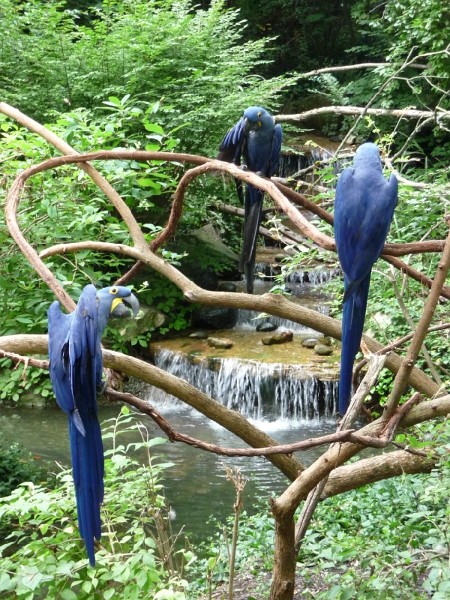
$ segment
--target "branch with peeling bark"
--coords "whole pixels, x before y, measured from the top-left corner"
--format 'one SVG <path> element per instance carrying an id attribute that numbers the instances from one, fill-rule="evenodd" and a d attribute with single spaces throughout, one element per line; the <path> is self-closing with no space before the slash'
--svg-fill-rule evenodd
<path id="1" fill-rule="evenodd" d="M 149 384 L 159 388 L 179 399 L 232 432 L 253 448 L 273 448 L 281 446 L 272 438 L 252 425 L 241 415 L 235 411 L 230 410 L 184 381 L 158 368 L 139 359 L 104 349 L 103 358 L 105 367 L 119 371 L 129 376 L 136 377 Z M 0 336 L 0 349 L 9 355 L 13 355 L 24 361 L 24 357 L 18 355 L 47 354 L 47 335 L 26 335 Z M 423 402 L 411 409 L 403 418 L 399 426 L 404 429 L 425 421 L 450 414 L 450 394 L 442 397 Z M 331 473 L 322 495 L 334 495 L 371 482 L 371 463 L 369 459 L 364 470 L 366 479 L 355 479 L 354 470 L 359 462 L 351 466 L 349 478 L 343 477 L 339 468 Z M 266 458 L 292 481 L 297 480 L 298 476 L 306 467 L 295 457 L 284 454 L 270 454 L 270 449 Z M 409 456 L 404 459 L 409 466 L 401 466 L 389 463 L 390 453 L 384 456 L 389 464 L 387 477 L 401 474 L 403 468 L 405 472 L 420 472 L 421 468 L 434 464 L 432 460 L 425 462 L 418 456 L 418 467 Z M 356 432 L 354 448 L 360 449 L 365 441 L 373 441 L 380 431 L 384 431 L 385 427 L 380 420 Z M 382 466 L 377 456 L 373 482 L 381 479 L 379 472 Z M 127 401 L 127 396 L 119 398 Z M 385 439 L 380 445 L 387 444 Z M 408 454 L 402 451 L 401 456 Z"/>
<path id="2" fill-rule="evenodd" d="M 336 114 L 350 116 L 370 115 L 374 116 L 398 118 L 404 118 L 416 120 L 421 119 L 431 119 L 438 124 L 441 121 L 450 119 L 450 112 L 443 109 L 435 111 L 428 110 L 406 109 L 367 108 L 367 107 L 331 105 L 333 106 L 325 106 L 295 114 L 284 114 L 276 115 L 277 122 L 301 122 L 316 116 L 330 114 Z"/>
<path id="3" fill-rule="evenodd" d="M 323 233 L 289 202 L 274 183 L 269 180 L 261 178 L 254 173 L 243 171 L 234 165 L 215 160 L 209 160 L 191 155 L 159 152 L 131 151 L 121 151 L 113 150 L 73 156 L 55 157 L 25 170 L 17 176 L 9 192 L 5 206 L 6 221 L 11 234 L 26 257 L 38 272 L 41 277 L 54 292 L 67 309 L 73 309 L 73 302 L 67 295 L 50 271 L 40 260 L 36 252 L 24 237 L 17 222 L 16 216 L 21 194 L 27 180 L 35 174 L 67 164 L 98 160 L 124 159 L 141 161 L 154 160 L 203 162 L 200 165 L 186 172 L 180 180 L 174 199 L 168 225 L 154 241 L 151 248 L 154 251 L 173 234 L 181 215 L 185 192 L 189 183 L 202 174 L 214 172 L 226 172 L 236 178 L 260 188 L 268 194 L 292 221 L 302 234 L 324 249 L 331 251 L 335 251 L 335 241 L 330 237 Z M 143 233 L 135 234 L 139 227 L 131 213 L 122 210 L 122 216 L 138 249 L 148 248 Z M 382 256 L 392 264 L 430 286 L 432 281 L 396 258 L 387 256 L 388 250 L 384 249 Z M 437 251 L 440 246 L 435 244 L 432 248 L 425 241 L 423 248 L 429 251 Z M 450 299 L 450 288 L 444 287 L 441 293 Z M 410 243 L 404 252 L 409 254 L 413 248 Z M 400 245 L 396 245 L 395 253 L 398 254 Z"/>

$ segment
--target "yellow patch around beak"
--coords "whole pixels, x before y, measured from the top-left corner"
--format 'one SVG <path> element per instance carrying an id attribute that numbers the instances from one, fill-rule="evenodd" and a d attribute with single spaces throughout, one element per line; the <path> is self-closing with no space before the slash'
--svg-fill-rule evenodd
<path id="1" fill-rule="evenodd" d="M 122 298 L 116 297 L 118 298 L 114 298 L 113 302 L 112 300 L 111 308 L 110 312 L 112 313 L 118 305 L 122 303 Z"/>

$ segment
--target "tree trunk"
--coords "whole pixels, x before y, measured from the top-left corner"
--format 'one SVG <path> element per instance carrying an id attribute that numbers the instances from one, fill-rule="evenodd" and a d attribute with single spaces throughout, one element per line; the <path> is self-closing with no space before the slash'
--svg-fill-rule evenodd
<path id="1" fill-rule="evenodd" d="M 275 544 L 274 559 L 273 576 L 270 596 L 270 600 L 292 600 L 294 595 L 295 583 L 296 557 L 294 546 L 295 546 L 295 525 L 293 516 L 290 512 L 286 514 L 278 511 L 276 505 L 272 502 L 272 508 L 275 520 Z"/>

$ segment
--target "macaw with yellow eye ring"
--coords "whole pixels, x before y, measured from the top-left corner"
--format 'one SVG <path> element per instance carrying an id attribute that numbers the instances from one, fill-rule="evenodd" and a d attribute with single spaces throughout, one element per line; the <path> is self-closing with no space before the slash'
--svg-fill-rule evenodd
<path id="1" fill-rule="evenodd" d="M 344 275 L 344 288 L 341 360 L 339 390 L 339 411 L 343 416 L 347 409 L 351 398 L 353 364 L 360 345 L 365 318 L 372 267 L 381 254 L 391 223 L 398 198 L 398 183 L 394 174 L 387 181 L 383 174 L 379 148 L 374 143 L 364 143 L 357 149 L 352 166 L 344 169 L 339 178 L 336 189 L 334 212 L 334 232 L 339 259 Z"/>
<path id="2" fill-rule="evenodd" d="M 222 140 L 219 150 L 218 159 L 240 165 L 243 157 L 245 167 L 263 177 L 272 177 L 278 164 L 282 141 L 282 128 L 266 110 L 257 106 L 246 108 L 241 119 L 227 133 Z M 248 293 L 253 293 L 254 272 L 257 236 L 261 219 L 264 191 L 247 184 L 246 190 L 243 245 L 239 265 L 239 270 L 244 273 Z M 237 184 L 238 194 L 242 202 L 242 186 L 239 180 Z"/>
<path id="3" fill-rule="evenodd" d="M 100 540 L 101 533 L 100 506 L 103 500 L 104 457 L 100 426 L 97 411 L 97 393 L 102 391 L 102 361 L 101 338 L 109 317 L 135 317 L 139 309 L 138 301 L 128 288 L 118 286 L 108 287 L 98 290 L 92 285 L 87 285 L 82 292 L 75 310 L 69 314 L 62 313 L 59 302 L 55 301 L 48 310 L 48 325 L 50 376 L 57 403 L 68 416 L 68 422 L 72 464 L 80 535 L 84 540 L 90 564 L 95 566 L 94 539 Z"/>

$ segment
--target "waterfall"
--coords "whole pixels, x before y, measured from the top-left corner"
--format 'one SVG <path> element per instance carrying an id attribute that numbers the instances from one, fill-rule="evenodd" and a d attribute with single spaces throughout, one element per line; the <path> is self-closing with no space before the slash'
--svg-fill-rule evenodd
<path id="1" fill-rule="evenodd" d="M 308 270 L 298 270 L 286 276 L 284 280 L 287 283 L 292 283 L 301 284 L 308 283 L 312 285 L 317 285 L 325 283 L 337 276 L 340 275 L 341 271 L 339 267 L 333 268 L 319 265 Z M 264 280 L 273 279 L 281 273 L 281 264 L 261 263 L 257 263 L 255 266 L 255 277 L 257 278 L 262 275 Z"/>
<path id="2" fill-rule="evenodd" d="M 318 379 L 307 374 L 300 365 L 284 365 L 276 363 L 263 363 L 232 358 L 199 359 L 195 357 L 179 353 L 175 353 L 167 349 L 157 349 L 154 358 L 155 365 L 191 384 L 232 410 L 236 410 L 248 418 L 259 420 L 274 421 L 281 419 L 312 420 L 321 417 L 330 417 L 336 412 L 337 402 L 337 382 Z M 166 402 L 172 398 L 160 390 L 152 387 L 149 393 L 149 402 Z"/>
<path id="3" fill-rule="evenodd" d="M 309 283 L 313 285 L 317 285 L 325 283 L 329 281 L 340 274 L 341 272 L 340 268 L 328 269 L 316 268 L 310 270 L 300 271 L 296 271 L 288 275 L 285 280 L 288 283 L 294 283 L 298 284 Z"/>
<path id="4" fill-rule="evenodd" d="M 279 177 L 288 178 L 308 167 L 312 166 L 314 164 L 327 159 L 333 156 L 333 152 L 326 149 L 310 147 L 305 154 L 283 153 L 280 156 L 278 171 Z M 305 180 L 310 180 L 307 176 Z"/>

